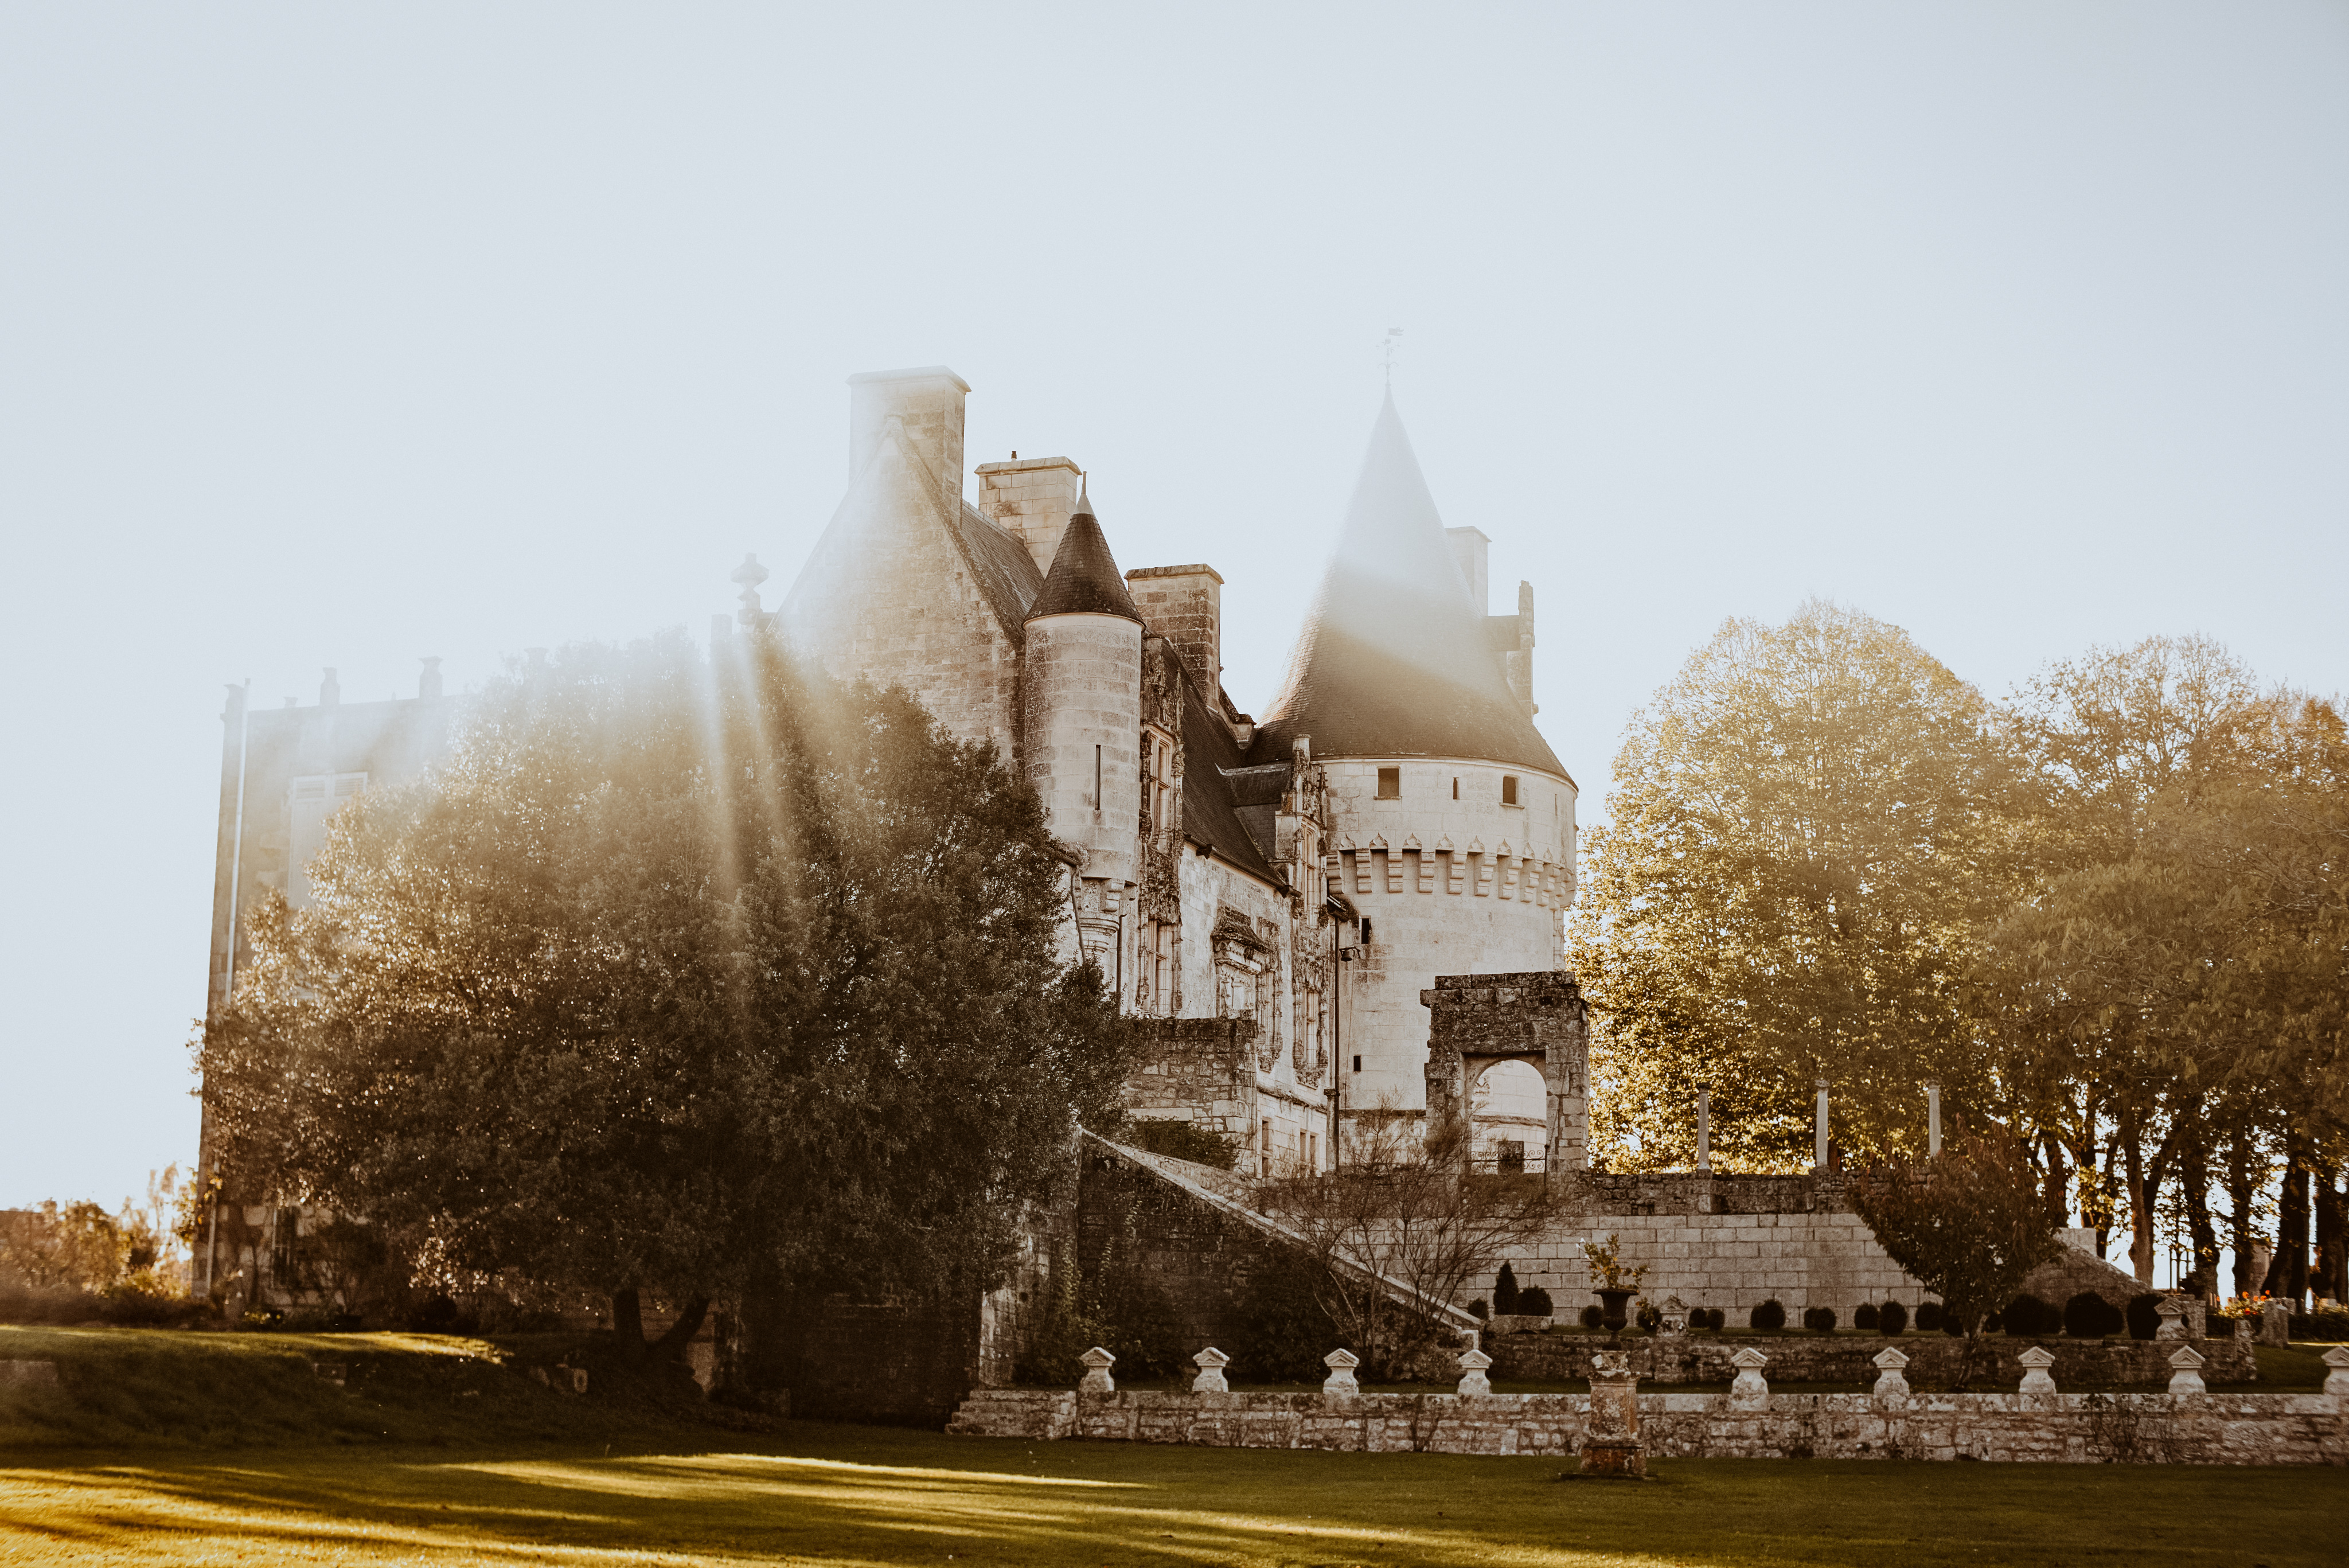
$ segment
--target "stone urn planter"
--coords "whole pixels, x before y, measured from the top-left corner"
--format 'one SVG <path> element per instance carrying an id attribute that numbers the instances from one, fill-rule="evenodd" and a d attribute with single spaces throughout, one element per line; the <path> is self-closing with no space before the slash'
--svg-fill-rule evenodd
<path id="1" fill-rule="evenodd" d="M 1600 1289 L 1595 1292 L 1600 1298 L 1602 1305 L 1602 1322 L 1605 1328 L 1611 1333 L 1621 1333 L 1626 1325 L 1628 1303 L 1639 1293 L 1632 1290 Z"/>

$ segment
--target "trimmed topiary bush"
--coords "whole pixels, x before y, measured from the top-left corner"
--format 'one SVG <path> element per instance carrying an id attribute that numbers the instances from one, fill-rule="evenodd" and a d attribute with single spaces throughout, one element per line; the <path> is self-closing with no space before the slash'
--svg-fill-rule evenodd
<path id="1" fill-rule="evenodd" d="M 1907 1330 L 1909 1319 L 1908 1309 L 1899 1301 L 1886 1301 L 1878 1310 L 1879 1331 L 1887 1336 L 1898 1336 Z"/>
<path id="2" fill-rule="evenodd" d="M 1770 1331 L 1783 1329 L 1786 1322 L 1786 1312 L 1784 1304 L 1774 1298 L 1765 1301 L 1754 1308 L 1749 1315 L 1749 1326 L 1756 1330 Z"/>
<path id="3" fill-rule="evenodd" d="M 1595 1330 L 1602 1328 L 1604 1324 L 1604 1310 L 1599 1305 L 1594 1303 L 1583 1307 L 1578 1315 L 1578 1321 L 1585 1329 Z"/>
<path id="4" fill-rule="evenodd" d="M 1938 1302 L 1927 1301 L 1920 1304 L 1915 1313 L 1915 1324 L 1920 1332 L 1926 1333 L 1936 1332 L 1942 1327 L 1943 1314 L 1941 1305 Z"/>
<path id="5" fill-rule="evenodd" d="M 1804 1327 L 1807 1330 L 1817 1333 L 1832 1333 L 1837 1325 L 1837 1315 L 1834 1309 L 1821 1306 L 1806 1309 L 1803 1317 Z"/>
<path id="6" fill-rule="evenodd" d="M 1856 1309 L 1853 1319 L 1853 1326 L 1859 1331 L 1876 1331 L 1879 1325 L 1879 1310 L 1874 1303 L 1863 1303 Z"/>
<path id="7" fill-rule="evenodd" d="M 2015 1297 L 2000 1314 L 2003 1331 L 2011 1336 L 2026 1337 L 2054 1334 L 2061 1326 L 2061 1316 L 2052 1305 L 2034 1294 L 2025 1293 Z"/>
<path id="8" fill-rule="evenodd" d="M 2133 1340 L 2148 1341 L 2155 1339 L 2159 1324 L 2158 1308 L 2162 1298 L 2158 1293 L 2145 1293 L 2133 1296 L 2124 1310 L 2126 1328 Z"/>
<path id="9" fill-rule="evenodd" d="M 2082 1292 L 2067 1301 L 2062 1314 L 2063 1328 L 2067 1335 L 2079 1339 L 2102 1338 L 2121 1331 L 2127 1326 L 2125 1314 L 2094 1292 Z"/>
<path id="10" fill-rule="evenodd" d="M 1504 1262 L 1500 1267 L 1492 1296 L 1492 1307 L 1495 1314 L 1501 1315 L 1515 1315 L 1520 1311 L 1518 1301 L 1520 1292 L 1510 1264 Z"/>
<path id="11" fill-rule="evenodd" d="M 1517 1295 L 1516 1311 L 1519 1315 L 1551 1316 L 1554 1311 L 1552 1301 L 1544 1287 L 1534 1286 L 1522 1289 Z"/>
<path id="12" fill-rule="evenodd" d="M 1466 1309 L 1470 1314 L 1480 1320 L 1486 1320 L 1490 1314 L 1489 1306 L 1484 1299 L 1479 1298 L 1471 1302 Z"/>

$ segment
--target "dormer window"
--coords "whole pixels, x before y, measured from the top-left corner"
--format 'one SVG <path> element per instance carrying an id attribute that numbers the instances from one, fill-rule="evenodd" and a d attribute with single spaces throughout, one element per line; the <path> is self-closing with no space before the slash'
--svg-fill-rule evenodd
<path id="1" fill-rule="evenodd" d="M 1502 779 L 1501 802 L 1504 805 L 1513 806 L 1519 805 L 1518 780 L 1516 775 L 1504 775 Z"/>
<path id="2" fill-rule="evenodd" d="M 1379 767 L 1377 774 L 1376 799 L 1398 799 L 1400 795 L 1400 767 Z"/>

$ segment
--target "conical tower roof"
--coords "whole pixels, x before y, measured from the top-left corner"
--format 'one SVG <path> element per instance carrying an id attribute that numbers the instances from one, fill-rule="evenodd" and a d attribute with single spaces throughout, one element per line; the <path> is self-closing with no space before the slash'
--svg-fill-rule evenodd
<path id="1" fill-rule="evenodd" d="M 1297 736 L 1310 736 L 1314 757 L 1443 757 L 1480 760 L 1566 774 L 1511 691 L 1485 633 L 1484 607 L 1473 603 L 1390 392 L 1380 411 L 1333 556 L 1294 652 L 1285 683 L 1260 728 L 1257 754 L 1286 755 Z"/>
<path id="2" fill-rule="evenodd" d="M 1028 621 L 1059 614 L 1094 613 L 1122 617 L 1142 624 L 1143 619 L 1135 607 L 1089 501 L 1089 484 L 1081 489 L 1081 497 L 1060 538 L 1050 571 L 1024 618 Z"/>

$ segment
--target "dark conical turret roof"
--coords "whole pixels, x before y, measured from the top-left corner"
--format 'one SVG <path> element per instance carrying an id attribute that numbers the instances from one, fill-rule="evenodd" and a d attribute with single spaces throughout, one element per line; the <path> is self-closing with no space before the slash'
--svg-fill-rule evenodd
<path id="1" fill-rule="evenodd" d="M 1260 727 L 1251 756 L 1286 756 L 1297 736 L 1309 736 L 1315 758 L 1427 756 L 1490 761 L 1564 774 L 1566 771 L 1512 692 L 1485 633 L 1484 606 L 1474 604 L 1390 392 L 1379 414 L 1334 555 L 1294 652 L 1285 683 Z"/>
<path id="2" fill-rule="evenodd" d="M 1088 483 L 1059 541 L 1049 573 L 1024 618 L 1028 621 L 1059 614 L 1091 613 L 1118 616 L 1142 624 L 1143 618 L 1135 607 L 1090 504 Z"/>

